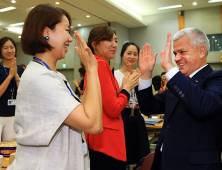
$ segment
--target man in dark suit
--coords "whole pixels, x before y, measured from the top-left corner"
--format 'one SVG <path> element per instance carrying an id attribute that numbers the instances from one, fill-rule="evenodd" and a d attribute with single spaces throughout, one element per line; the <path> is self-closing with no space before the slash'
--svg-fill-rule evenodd
<path id="1" fill-rule="evenodd" d="M 171 34 L 168 32 L 166 46 L 165 50 L 161 51 L 161 65 L 165 72 L 168 80 L 167 86 L 168 90 L 154 96 L 152 94 L 152 72 L 155 62 L 157 54 L 152 55 L 151 46 L 146 43 L 140 54 L 140 59 L 139 63 L 140 69 L 142 75 L 139 84 L 136 90 L 141 112 L 146 115 L 165 113 L 164 124 L 159 137 L 155 153 L 154 161 L 152 166 L 152 170 L 222 170 L 221 162 L 222 140 L 222 71 L 213 71 L 211 67 L 207 64 L 206 59 L 210 48 L 208 39 L 204 32 L 195 28 L 186 28 L 174 34 L 173 41 L 173 47 L 174 59 L 179 68 L 173 66 L 171 56 Z"/>

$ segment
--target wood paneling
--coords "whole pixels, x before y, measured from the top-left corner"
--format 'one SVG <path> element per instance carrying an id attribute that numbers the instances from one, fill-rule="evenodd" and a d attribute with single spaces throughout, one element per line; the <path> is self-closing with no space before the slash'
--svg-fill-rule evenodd
<path id="1" fill-rule="evenodd" d="M 179 30 L 184 29 L 184 11 L 179 11 L 178 14 L 179 26 Z"/>
<path id="2" fill-rule="evenodd" d="M 221 20 L 221 33 L 222 31 L 222 4 L 220 7 Z"/>

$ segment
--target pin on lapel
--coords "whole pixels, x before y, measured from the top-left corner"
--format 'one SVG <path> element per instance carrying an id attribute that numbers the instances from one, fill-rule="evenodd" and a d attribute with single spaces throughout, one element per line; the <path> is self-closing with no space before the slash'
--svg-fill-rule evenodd
<path id="1" fill-rule="evenodd" d="M 195 82 L 198 82 L 198 80 L 195 80 Z"/>

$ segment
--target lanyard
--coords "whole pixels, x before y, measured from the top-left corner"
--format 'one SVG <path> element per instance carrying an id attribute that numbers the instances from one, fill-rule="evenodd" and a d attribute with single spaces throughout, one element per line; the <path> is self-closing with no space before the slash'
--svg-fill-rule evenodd
<path id="1" fill-rule="evenodd" d="M 33 61 L 35 61 L 39 63 L 44 65 L 45 66 L 50 70 L 52 71 L 50 67 L 42 60 L 38 58 L 34 57 L 33 56 Z M 74 95 L 69 87 L 67 83 L 68 82 L 64 80 L 64 82 L 70 92 L 70 93 L 77 101 L 81 103 L 81 101 L 76 97 Z"/>
<path id="2" fill-rule="evenodd" d="M 64 82 L 66 85 L 71 94 L 77 101 L 81 103 L 81 101 L 76 97 L 75 97 L 70 88 L 68 85 L 67 81 L 64 80 Z"/>
<path id="3" fill-rule="evenodd" d="M 39 62 L 39 63 L 44 65 L 45 66 L 50 70 L 52 69 L 42 60 L 38 58 L 34 57 L 33 56 L 33 60 Z"/>
<path id="4" fill-rule="evenodd" d="M 14 89 L 15 91 L 15 87 L 14 85 L 12 89 L 12 85 L 11 82 L 10 80 L 10 85 L 9 83 L 11 94 L 12 92 L 11 99 L 13 99 Z M 7 76 L 8 76 L 8 74 L 6 68 L 2 65 Z M 15 78 L 12 79 L 15 80 Z"/>

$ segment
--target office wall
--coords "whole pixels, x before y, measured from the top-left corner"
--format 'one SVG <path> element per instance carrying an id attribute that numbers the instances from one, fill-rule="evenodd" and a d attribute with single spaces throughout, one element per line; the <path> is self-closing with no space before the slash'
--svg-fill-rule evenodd
<path id="1" fill-rule="evenodd" d="M 222 63 L 209 63 L 213 70 L 222 70 Z"/>
<path id="2" fill-rule="evenodd" d="M 146 27 L 134 28 L 127 28 L 118 23 L 110 23 L 110 25 L 116 29 L 118 40 L 118 49 L 115 58 L 110 62 L 111 68 L 114 67 L 117 69 L 121 67 L 121 63 L 120 54 L 121 48 L 125 41 L 129 40 L 134 42 L 139 45 L 140 49 L 146 43 L 151 43 L 153 53 L 158 52 L 157 62 L 154 68 L 153 75 L 154 76 L 161 73 L 163 70 L 160 64 L 160 52 L 165 48 L 166 38 L 167 33 L 170 32 L 174 34 L 179 30 L 178 17 L 178 12 L 170 12 L 168 13 L 145 16 L 144 21 L 147 25 Z M 189 10 L 184 11 L 185 27 L 197 27 L 203 30 L 208 34 L 221 33 L 220 5 L 216 7 L 205 8 L 201 9 Z M 80 79 L 78 71 L 80 64 L 79 58 L 74 48 L 76 45 L 75 39 L 70 45 L 65 59 L 58 61 L 57 66 L 58 69 L 62 69 L 62 64 L 66 64 L 68 69 L 73 69 L 73 74 L 75 79 Z M 221 52 L 210 52 L 207 58 L 207 62 L 215 69 L 221 69 L 221 63 L 219 63 L 219 56 L 222 56 Z M 18 55 L 17 64 L 23 63 L 27 65 L 32 58 L 32 57 L 25 55 L 22 51 L 19 42 L 17 45 L 18 51 Z M 78 27 L 74 29 L 78 30 L 83 37 L 86 42 L 90 31 L 95 25 L 84 27 Z M 108 24 L 107 22 L 102 24 Z M 172 54 L 172 60 L 174 57 Z M 174 60 L 173 62 L 174 66 L 175 64 Z"/>
<path id="3" fill-rule="evenodd" d="M 91 30 L 96 26 L 98 25 L 89 25 L 91 26 L 80 27 L 76 27 L 75 30 L 77 30 L 86 42 L 88 41 L 88 37 Z M 81 63 L 77 53 L 75 49 L 74 51 L 74 69 L 75 67 L 74 74 L 74 79 L 76 79 L 80 80 L 80 76 L 78 70 L 81 66 L 80 63 Z M 77 44 L 73 36 L 72 36 L 74 41 L 73 44 L 73 48 L 78 46 L 77 45 Z M 104 23 L 102 24 L 98 24 L 101 25 L 108 25 L 108 23 Z"/>
<path id="4" fill-rule="evenodd" d="M 173 13 L 169 13 L 154 15 L 152 15 L 144 17 L 144 21 L 147 25 L 147 27 L 135 28 L 130 29 L 130 41 L 132 41 L 139 45 L 141 49 L 145 43 L 151 44 L 152 52 L 153 54 L 157 52 L 158 54 L 153 72 L 153 76 L 158 75 L 159 75 L 164 71 L 161 66 L 160 63 L 160 52 L 165 48 L 167 36 L 167 33 L 170 32 L 174 35 L 178 30 L 178 17 L 177 12 L 171 12 Z"/>
<path id="5" fill-rule="evenodd" d="M 81 80 L 79 75 L 78 70 L 81 66 L 80 64 L 80 60 L 76 51 L 76 50 L 73 48 L 77 46 L 77 44 L 73 36 L 73 31 L 71 33 L 71 37 L 73 38 L 73 42 L 69 44 L 68 51 L 64 59 L 58 61 L 56 66 L 58 70 L 63 72 L 64 74 L 69 76 L 69 77 L 66 78 L 69 80 L 70 85 L 74 88 L 73 84 L 71 80 L 73 79 L 77 79 Z M 110 61 L 111 68 L 115 67 L 115 69 L 117 69 L 121 66 L 121 62 L 120 55 L 121 48 L 125 41 L 129 40 L 129 29 L 118 23 L 112 22 L 114 23 L 110 23 L 110 27 L 111 26 L 116 30 L 118 39 L 118 45 L 119 47 L 116 54 L 116 57 Z M 32 56 L 27 56 L 29 55 L 24 54 L 21 48 L 20 43 L 17 43 L 17 47 L 18 55 L 17 63 L 20 64 L 22 63 L 26 65 L 32 60 Z M 77 30 L 86 42 L 87 42 L 88 38 L 88 36 L 93 27 L 98 26 L 96 25 L 89 25 L 91 26 L 81 27 L 76 27 L 74 30 Z M 108 25 L 108 23 L 102 23 L 98 25 Z M 66 68 L 62 68 L 62 64 L 66 64 Z M 70 76 L 74 76 L 71 78 Z"/>
<path id="6" fill-rule="evenodd" d="M 176 12 L 172 12 L 168 13 L 160 14 L 145 16 L 144 21 L 147 25 L 147 27 L 133 28 L 129 30 L 130 41 L 132 41 L 138 44 L 140 48 L 146 43 L 151 44 L 153 54 L 158 51 L 157 61 L 156 59 L 156 64 L 153 71 L 153 76 L 160 74 L 163 70 L 160 64 L 160 52 L 165 48 L 167 33 L 171 32 L 173 36 L 179 30 L 178 13 Z M 220 6 L 215 7 L 211 7 L 202 9 L 188 10 L 184 11 L 184 15 L 185 27 L 196 27 L 200 29 L 209 34 L 221 33 L 221 25 Z M 213 69 L 217 70 L 222 68 L 222 63 L 219 62 L 219 58 L 222 54 L 220 50 L 220 52 L 210 52 L 207 58 L 207 62 L 211 65 Z M 176 67 L 176 65 L 173 59 L 174 59 L 173 53 L 172 56 L 173 63 Z"/>
<path id="7" fill-rule="evenodd" d="M 17 49 L 17 55 L 18 53 L 17 62 L 18 66 L 19 64 L 23 64 L 27 65 L 32 59 L 32 56 L 27 55 L 23 53 L 21 46 L 21 44 L 20 43 L 16 43 Z"/>
<path id="8" fill-rule="evenodd" d="M 184 12 L 185 23 L 185 27 L 196 27 L 202 30 L 207 34 L 214 34 L 221 33 L 221 23 L 220 6 L 215 6 L 217 7 L 212 7 L 200 9 L 192 10 L 188 10 Z M 214 65 L 215 70 L 216 69 L 221 68 L 215 65 L 220 65 L 220 57 L 222 54 L 221 50 L 219 53 L 219 51 L 217 52 L 210 52 L 207 58 L 207 62 L 211 65 Z"/>
<path id="9" fill-rule="evenodd" d="M 129 40 L 129 29 L 122 25 L 118 23 L 114 22 L 113 22 L 109 24 L 112 27 L 116 30 L 118 42 L 118 49 L 116 53 L 116 55 L 114 59 L 110 60 L 110 67 L 113 68 L 117 69 L 121 66 L 120 62 L 121 64 L 120 54 L 121 48 L 125 41 Z M 90 33 L 91 29 L 98 25 L 90 25 L 92 26 L 83 27 L 79 27 L 75 29 L 79 32 L 86 42 L 87 42 L 89 33 Z M 80 61 L 76 51 L 74 52 L 75 60 L 74 58 L 75 68 L 79 68 L 80 66 Z M 74 75 L 74 77 L 78 77 L 79 76 L 77 72 L 75 72 Z M 74 40 L 74 46 L 77 46 L 76 42 Z M 98 24 L 101 25 L 108 25 L 108 23 L 104 24 Z"/>
<path id="10" fill-rule="evenodd" d="M 222 33 L 221 32 L 221 21 L 220 10 L 220 6 L 215 6 L 217 7 L 211 7 L 199 9 L 192 10 L 188 10 L 184 12 L 184 16 L 185 20 L 184 21 L 185 27 L 196 27 L 203 30 L 206 34 Z"/>
<path id="11" fill-rule="evenodd" d="M 116 53 L 115 58 L 110 61 L 110 67 L 113 68 L 114 66 L 115 70 L 116 70 L 122 67 L 122 64 L 120 55 L 123 44 L 127 41 L 129 41 L 129 29 L 126 27 L 118 23 L 114 22 L 109 25 L 114 28 L 116 31 L 118 42 L 118 48 Z"/>

